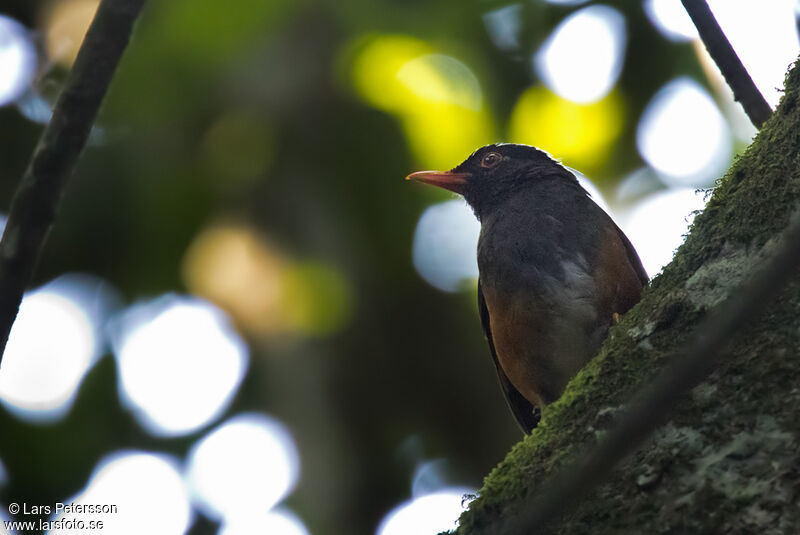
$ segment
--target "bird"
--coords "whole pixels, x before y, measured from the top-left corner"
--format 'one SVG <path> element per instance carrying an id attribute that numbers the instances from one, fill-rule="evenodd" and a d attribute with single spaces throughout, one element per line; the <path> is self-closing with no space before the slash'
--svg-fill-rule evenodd
<path id="1" fill-rule="evenodd" d="M 624 233 L 581 185 L 573 172 L 541 149 L 523 144 L 497 143 L 481 147 L 451 171 L 421 171 L 410 174 L 406 179 L 444 188 L 463 196 L 481 224 L 477 249 L 479 315 L 506 402 L 523 432 L 529 435 L 538 424 L 542 407 L 557 400 L 563 393 L 569 380 L 596 354 L 611 325 L 638 302 L 648 281 L 648 276 L 636 251 Z"/>

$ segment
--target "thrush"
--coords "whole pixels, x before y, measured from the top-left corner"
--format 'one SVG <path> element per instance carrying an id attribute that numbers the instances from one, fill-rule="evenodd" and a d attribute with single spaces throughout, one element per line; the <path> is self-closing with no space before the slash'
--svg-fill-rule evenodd
<path id="1" fill-rule="evenodd" d="M 569 380 L 597 353 L 612 323 L 638 302 L 648 277 L 632 244 L 618 226 L 591 198 L 572 172 L 538 148 L 516 144 L 492 144 L 479 149 L 451 171 L 420 171 L 406 178 L 447 189 L 463 196 L 482 225 L 476 254 L 479 269 L 478 306 L 482 323 L 506 401 L 523 431 L 528 434 L 539 422 L 539 408 L 560 398 Z"/>

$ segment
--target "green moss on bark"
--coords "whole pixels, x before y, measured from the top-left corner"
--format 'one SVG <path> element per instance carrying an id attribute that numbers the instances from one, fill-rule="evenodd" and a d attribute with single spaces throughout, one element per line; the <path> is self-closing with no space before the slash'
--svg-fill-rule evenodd
<path id="1" fill-rule="evenodd" d="M 752 318 L 752 325 L 732 339 L 717 371 L 678 405 L 669 423 L 617 469 L 612 480 L 597 489 L 579 507 L 551 528 L 553 533 L 797 533 L 800 518 L 800 283 L 796 277 L 764 316 Z M 581 371 L 558 402 L 545 408 L 540 426 L 514 448 L 487 477 L 477 499 L 461 517 L 458 533 L 465 535 L 502 533 L 502 524 L 529 504 L 540 483 L 597 441 L 632 394 L 660 369 L 669 353 L 681 347 L 707 309 L 722 301 L 769 250 L 771 239 L 783 229 L 800 202 L 800 75 L 797 62 L 786 77 L 786 92 L 778 108 L 751 145 L 718 184 L 704 212 L 696 217 L 687 239 L 665 271 L 652 281 L 641 302 L 612 330 L 599 355 Z"/>

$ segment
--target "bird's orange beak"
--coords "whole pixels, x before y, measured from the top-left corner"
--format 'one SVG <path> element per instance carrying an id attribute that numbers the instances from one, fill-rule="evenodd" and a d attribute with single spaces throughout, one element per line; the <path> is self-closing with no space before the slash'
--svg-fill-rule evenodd
<path id="1" fill-rule="evenodd" d="M 419 171 L 406 176 L 406 180 L 412 180 L 440 187 L 463 195 L 465 186 L 470 175 L 469 173 L 459 173 L 448 171 Z"/>

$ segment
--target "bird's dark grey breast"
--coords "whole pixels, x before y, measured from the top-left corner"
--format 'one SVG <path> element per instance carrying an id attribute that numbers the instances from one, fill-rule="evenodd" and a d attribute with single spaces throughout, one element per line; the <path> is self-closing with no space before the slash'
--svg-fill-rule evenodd
<path id="1" fill-rule="evenodd" d="M 566 292 L 574 297 L 581 297 L 578 289 L 590 283 L 589 266 L 593 264 L 599 253 L 600 237 L 612 221 L 579 187 L 554 185 L 533 187 L 510 198 L 482 219 L 478 250 L 478 261 L 481 274 L 487 275 L 490 283 L 508 291 L 524 289 L 544 301 L 563 301 Z"/>
<path id="2" fill-rule="evenodd" d="M 602 254 L 601 247 L 608 232 L 619 232 L 610 219 L 579 187 L 554 181 L 519 192 L 482 218 L 478 252 L 481 287 L 488 311 L 491 331 L 499 362 L 511 382 L 524 397 L 536 406 L 553 401 L 559 397 L 566 383 L 595 352 L 611 321 L 597 301 L 604 294 L 592 269 Z"/>

